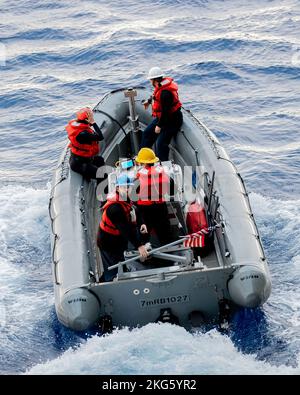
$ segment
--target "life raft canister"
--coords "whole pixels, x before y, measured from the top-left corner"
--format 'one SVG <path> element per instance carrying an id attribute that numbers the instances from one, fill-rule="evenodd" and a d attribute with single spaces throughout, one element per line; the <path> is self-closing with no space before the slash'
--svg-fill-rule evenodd
<path id="1" fill-rule="evenodd" d="M 71 120 L 66 127 L 66 128 L 70 142 L 69 146 L 73 154 L 84 157 L 91 157 L 96 156 L 99 152 L 99 145 L 97 141 L 94 141 L 90 144 L 80 144 L 76 139 L 81 132 L 86 131 L 91 134 L 94 134 L 94 132 L 88 124 L 79 122 L 76 120 Z"/>
<path id="2" fill-rule="evenodd" d="M 174 113 L 176 111 L 180 108 L 181 108 L 182 104 L 179 99 L 178 90 L 178 85 L 174 82 L 172 78 L 168 77 L 165 77 L 162 81 L 160 86 L 155 87 L 153 95 L 152 112 L 152 116 L 160 118 L 162 113 L 161 102 L 161 94 L 163 90 L 166 90 L 172 93 L 173 98 L 173 102 L 172 106 L 170 110 L 170 113 Z"/>
<path id="3" fill-rule="evenodd" d="M 147 166 L 138 171 L 137 176 L 139 180 L 140 184 L 139 198 L 137 204 L 140 205 L 152 205 L 155 203 L 161 203 L 165 202 L 164 196 L 169 193 L 170 181 L 162 166 Z"/>
<path id="4" fill-rule="evenodd" d="M 201 204 L 197 202 L 192 202 L 189 206 L 186 216 L 186 223 L 189 235 L 190 234 L 195 233 L 208 228 L 208 224 L 205 209 Z M 201 235 L 200 240 L 199 246 L 202 247 L 206 246 L 205 245 L 205 235 Z"/>
<path id="5" fill-rule="evenodd" d="M 100 228 L 104 231 L 110 234 L 117 236 L 121 235 L 121 233 L 109 218 L 107 215 L 107 210 L 111 205 L 115 204 L 119 204 L 123 209 L 129 222 L 133 224 L 135 223 L 134 218 L 133 220 L 134 216 L 131 213 L 133 209 L 134 211 L 133 204 L 119 199 L 119 195 L 116 194 L 110 197 L 109 197 L 106 203 L 102 208 L 103 212 L 100 224 Z"/>

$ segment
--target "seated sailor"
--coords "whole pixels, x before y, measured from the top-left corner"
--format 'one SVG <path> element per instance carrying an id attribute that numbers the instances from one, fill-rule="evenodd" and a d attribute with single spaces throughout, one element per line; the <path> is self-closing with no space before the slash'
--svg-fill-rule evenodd
<path id="1" fill-rule="evenodd" d="M 102 156 L 98 156 L 99 152 L 99 141 L 102 141 L 104 138 L 100 129 L 94 120 L 93 111 L 89 108 L 83 108 L 76 113 L 77 118 L 70 121 L 66 127 L 70 144 L 69 146 L 71 150 L 70 162 L 70 166 L 72 170 L 82 175 L 87 179 L 96 179 L 97 169 L 104 165 L 104 160 Z"/>
<path id="2" fill-rule="evenodd" d="M 116 184 L 116 193 L 108 197 L 106 204 L 102 208 L 103 212 L 98 233 L 97 244 L 100 250 L 101 254 L 104 272 L 102 278 L 105 282 L 113 280 L 119 269 L 108 270 L 108 267 L 124 260 L 124 252 L 127 250 L 129 241 L 138 250 L 142 259 L 147 258 L 148 254 L 146 249 L 141 239 L 141 233 L 147 233 L 147 227 L 143 222 L 138 209 L 134 207 L 133 203 L 129 198 L 133 184 L 133 180 L 128 177 L 127 174 L 121 174 L 118 178 Z"/>
<path id="3" fill-rule="evenodd" d="M 139 182 L 138 190 L 138 199 L 137 203 L 145 222 L 149 235 L 152 229 L 154 230 L 161 245 L 167 244 L 173 241 L 171 234 L 171 227 L 168 214 L 168 210 L 165 198 L 166 195 L 170 195 L 170 188 L 172 188 L 169 177 L 168 176 L 161 165 L 157 165 L 159 159 L 155 154 L 153 150 L 149 148 L 142 148 L 139 152 L 136 158 L 136 162 L 142 165 L 142 168 L 138 171 L 136 176 Z"/>

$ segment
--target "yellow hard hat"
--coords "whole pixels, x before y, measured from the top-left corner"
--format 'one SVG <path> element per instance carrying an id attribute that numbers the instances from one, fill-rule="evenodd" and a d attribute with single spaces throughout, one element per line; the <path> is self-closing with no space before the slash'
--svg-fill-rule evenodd
<path id="1" fill-rule="evenodd" d="M 156 157 L 155 153 L 152 149 L 148 148 L 142 148 L 139 152 L 136 158 L 136 162 L 141 163 L 148 164 L 155 163 L 159 161 L 159 159 L 160 158 Z"/>

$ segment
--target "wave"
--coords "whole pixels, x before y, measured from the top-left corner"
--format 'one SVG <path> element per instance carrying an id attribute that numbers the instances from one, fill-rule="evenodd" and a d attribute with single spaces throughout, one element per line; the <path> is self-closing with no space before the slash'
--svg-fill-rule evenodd
<path id="1" fill-rule="evenodd" d="M 49 324 L 49 310 L 53 304 L 53 293 L 51 281 L 49 233 L 50 229 L 47 211 L 47 205 L 49 192 L 48 188 L 40 189 L 12 185 L 1 185 L 0 190 L 0 286 L 1 290 L 0 303 L 2 312 L 0 324 L 1 332 L 0 354 L 5 362 L 1 367 L 1 371 L 12 372 L 18 370 L 16 365 L 21 369 L 22 364 L 28 365 L 29 361 L 39 361 L 41 356 L 39 350 L 44 349 L 43 345 Z M 36 332 L 36 324 L 42 324 L 43 328 L 40 333 Z M 16 364 L 16 356 L 18 360 Z"/>
<path id="2" fill-rule="evenodd" d="M 292 81 L 300 78 L 299 67 L 293 66 L 284 66 L 280 65 L 276 66 L 262 66 L 247 64 L 235 64 L 219 61 L 204 60 L 201 62 L 193 63 L 177 66 L 176 71 L 180 78 L 180 82 L 189 85 L 194 84 L 196 79 L 200 82 L 206 79 L 210 79 L 209 83 L 216 85 L 220 83 L 220 80 L 229 81 L 236 81 L 246 87 L 246 86 L 253 85 L 257 90 L 257 78 L 263 74 L 272 76 L 272 77 L 277 79 L 282 78 L 286 81 L 288 79 Z M 278 103 L 282 103 L 284 101 L 291 101 L 290 97 L 285 98 L 278 95 L 278 96 L 267 97 L 265 96 L 258 98 L 254 96 L 247 98 L 248 102 L 250 100 L 259 105 L 261 102 L 268 105 Z M 289 114 L 276 114 L 280 118 L 288 118 Z M 233 86 L 228 86 L 225 88 L 230 90 L 234 88 Z M 242 98 L 238 97 L 238 102 L 240 102 Z M 231 99 L 229 96 L 227 100 Z"/>
<path id="3" fill-rule="evenodd" d="M 114 331 L 111 335 L 103 337 L 95 336 L 88 340 L 77 349 L 69 349 L 60 357 L 52 361 L 33 367 L 27 374 L 128 374 L 134 375 L 141 374 L 256 374 L 299 374 L 300 369 L 284 366 L 276 367 L 264 362 L 255 360 L 255 355 L 244 355 L 236 349 L 230 339 L 214 330 L 204 333 L 192 334 L 187 332 L 182 328 L 168 324 L 149 324 L 143 328 L 131 330 L 125 329 Z"/>
<path id="4" fill-rule="evenodd" d="M 110 44 L 105 44 L 101 43 L 101 44 L 89 46 L 85 48 L 77 49 L 66 49 L 62 55 L 61 51 L 56 51 L 55 46 L 47 51 L 34 52 L 32 53 L 18 55 L 7 62 L 7 69 L 11 70 L 16 68 L 19 69 L 22 65 L 31 66 L 37 65 L 40 67 L 44 65 L 50 66 L 51 64 L 60 65 L 67 65 L 72 64 L 73 66 L 92 64 L 98 63 L 102 61 L 109 60 L 113 57 L 120 58 L 124 54 L 122 49 L 117 50 L 113 49 L 114 46 Z"/>
<path id="5" fill-rule="evenodd" d="M 286 270 L 286 274 L 288 273 L 289 263 L 299 255 L 300 247 L 300 200 L 284 200 L 267 197 L 265 197 L 257 193 L 251 193 L 250 196 L 253 207 L 253 210 L 260 228 L 263 238 L 266 242 L 272 265 L 278 264 L 285 264 Z"/>
<path id="6" fill-rule="evenodd" d="M 9 2 L 9 5 L 4 5 L 3 11 L 8 11 L 12 10 L 16 13 L 20 12 L 18 13 L 24 14 L 24 10 L 32 10 L 32 3 L 28 0 L 13 0 Z M 40 9 L 44 10 L 59 9 L 66 8 L 66 6 L 63 2 L 59 1 L 52 1 L 36 0 L 34 5 L 34 9 Z"/>
<path id="7" fill-rule="evenodd" d="M 231 81 L 235 80 L 240 83 L 244 83 L 246 82 L 243 77 L 240 76 L 237 69 L 232 66 L 219 61 L 202 61 L 204 62 L 193 63 L 182 66 L 177 67 L 176 71 L 179 76 L 180 82 L 186 84 L 194 84 L 196 80 L 201 80 L 210 79 L 214 81 L 222 79 Z"/>
<path id="8" fill-rule="evenodd" d="M 11 184 L 0 187 L 0 216 L 1 220 L 0 235 L 0 259 L 10 262 L 10 264 L 19 269 L 25 265 L 43 265 L 49 257 L 49 249 L 48 242 L 49 226 L 46 207 L 49 193 L 47 189 L 38 189 Z"/>
<path id="9" fill-rule="evenodd" d="M 282 45 L 286 46 L 285 51 L 290 50 L 290 45 L 263 40 L 254 40 L 235 38 L 224 38 L 220 37 L 185 40 L 181 36 L 176 34 L 164 36 L 155 34 L 154 38 L 147 33 L 141 33 L 139 29 L 133 30 L 122 28 L 111 33 L 103 35 L 88 41 L 84 41 L 84 35 L 80 34 L 80 38 L 74 46 L 74 40 L 79 33 L 75 30 L 68 30 L 67 34 L 62 30 L 50 28 L 29 31 L 12 36 L 12 39 L 18 39 L 31 40 L 50 39 L 47 52 L 43 49 L 39 51 L 32 46 L 32 52 L 18 54 L 10 58 L 7 65 L 9 69 L 22 65 L 51 64 L 72 64 L 76 65 L 93 64 L 97 62 L 110 60 L 116 58 L 121 58 L 127 53 L 133 51 L 138 54 L 162 53 L 166 54 L 179 53 L 182 58 L 187 51 L 190 57 L 195 52 L 202 56 L 207 56 L 206 54 L 230 51 L 230 57 L 241 50 L 246 53 L 245 61 L 255 53 L 254 63 L 257 64 L 257 53 L 267 50 L 282 51 Z M 235 67 L 243 71 L 273 74 L 278 73 L 286 73 L 296 77 L 299 69 L 297 66 L 255 66 L 242 64 Z M 67 49 L 58 51 L 51 39 L 59 41 L 69 40 L 70 44 Z M 88 32 L 88 37 L 96 36 L 98 32 Z M 215 62 L 207 63 L 213 66 Z"/>
<path id="10" fill-rule="evenodd" d="M 242 151 L 253 152 L 267 154 L 279 154 L 289 152 L 289 154 L 296 154 L 300 149 L 300 142 L 296 141 L 295 142 L 291 142 L 283 145 L 274 147 L 275 146 L 268 146 L 270 147 L 254 145 L 236 144 L 233 145 L 232 148 L 235 149 Z"/>
<path id="11" fill-rule="evenodd" d="M 253 73 L 271 75 L 277 76 L 280 75 L 284 78 L 286 79 L 288 77 L 293 77 L 293 79 L 300 79 L 299 66 L 285 65 L 280 65 L 278 64 L 266 66 L 258 66 L 260 65 L 255 66 L 244 64 L 240 64 L 235 66 L 239 68 L 239 69 L 245 71 L 249 73 Z"/>
<path id="12" fill-rule="evenodd" d="M 40 89 L 19 89 L 13 92 L 2 94 L 0 94 L 0 108 L 5 109 L 22 106 L 23 109 L 41 106 L 44 104 L 40 99 Z"/>
<path id="13" fill-rule="evenodd" d="M 2 40 L 5 40 L 8 45 L 11 40 L 28 40 L 32 41 L 37 40 L 68 40 L 78 38 L 79 31 L 71 29 L 50 28 L 46 28 L 34 29 L 19 32 L 14 35 L 6 36 L 2 37 Z M 91 35 L 80 31 L 80 39 L 84 38 L 84 36 L 88 37 Z"/>

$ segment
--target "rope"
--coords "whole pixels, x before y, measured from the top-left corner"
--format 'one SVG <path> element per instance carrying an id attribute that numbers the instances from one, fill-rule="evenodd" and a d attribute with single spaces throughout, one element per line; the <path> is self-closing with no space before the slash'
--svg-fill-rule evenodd
<path id="1" fill-rule="evenodd" d="M 201 123 L 189 110 L 185 110 L 196 124 L 200 126 L 200 130 L 205 137 L 207 138 L 211 145 L 213 150 L 215 153 L 218 159 L 220 158 L 220 153 L 217 147 L 218 142 L 211 136 L 211 133 L 204 124 Z"/>
<path id="2" fill-rule="evenodd" d="M 186 136 L 184 131 L 182 129 L 181 132 L 185 139 L 188 143 L 191 148 L 195 151 L 195 149 L 193 145 L 192 145 L 190 141 Z"/>
<path id="3" fill-rule="evenodd" d="M 94 111 L 97 112 L 101 113 L 106 116 L 114 122 L 117 123 L 117 124 L 123 132 L 126 137 L 127 135 L 127 134 L 125 130 L 118 120 L 113 117 L 109 114 L 105 112 L 102 110 L 95 108 Z"/>

